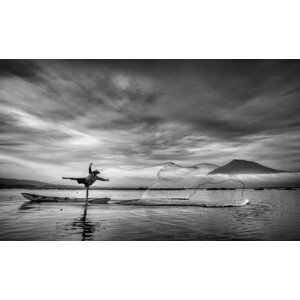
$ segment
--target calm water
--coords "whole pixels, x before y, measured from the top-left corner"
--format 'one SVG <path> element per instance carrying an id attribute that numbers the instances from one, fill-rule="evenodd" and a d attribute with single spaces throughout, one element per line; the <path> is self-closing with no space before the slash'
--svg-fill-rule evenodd
<path id="1" fill-rule="evenodd" d="M 21 196 L 21 192 L 35 193 L 39 194 L 72 197 L 84 197 L 84 191 L 56 190 L 0 190 L 0 240 L 137 240 L 300 240 L 300 190 L 287 191 L 283 190 L 266 190 L 262 191 L 246 190 L 244 196 L 251 201 L 247 206 L 220 208 L 190 207 L 180 207 L 126 206 L 114 204 L 106 205 L 89 205 L 85 222 L 83 220 L 84 204 L 33 204 L 21 207 L 27 201 Z M 91 191 L 89 196 L 94 197 L 108 196 L 114 199 L 126 200 L 139 198 L 143 191 Z M 215 191 L 209 191 L 210 198 L 221 196 Z"/>

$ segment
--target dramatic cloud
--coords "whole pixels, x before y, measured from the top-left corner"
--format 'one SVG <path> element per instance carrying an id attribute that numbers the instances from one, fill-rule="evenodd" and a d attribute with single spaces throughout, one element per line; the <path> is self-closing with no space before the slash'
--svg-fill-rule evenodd
<path id="1" fill-rule="evenodd" d="M 61 182 L 60 178 L 64 175 L 84 176 L 89 162 L 97 162 L 99 169 L 103 165 L 119 165 L 131 167 L 149 166 L 169 161 L 173 161 L 182 165 L 192 165 L 204 162 L 222 165 L 235 158 L 252 160 L 277 169 L 300 170 L 300 160 L 299 155 L 300 137 L 300 62 L 285 60 L 233 60 L 154 60 L 114 60 L 110 61 L 68 60 L 7 61 L 3 59 L 0 63 L 0 176 Z"/>

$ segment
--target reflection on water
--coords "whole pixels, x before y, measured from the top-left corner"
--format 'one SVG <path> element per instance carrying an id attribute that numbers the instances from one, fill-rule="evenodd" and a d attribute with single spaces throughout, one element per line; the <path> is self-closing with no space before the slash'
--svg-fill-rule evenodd
<path id="1" fill-rule="evenodd" d="M 76 218 L 71 222 L 66 224 L 62 230 L 69 231 L 76 234 L 81 231 L 82 241 L 89 240 L 93 240 L 93 233 L 96 229 L 96 225 L 100 223 L 91 222 L 87 217 L 88 209 L 88 205 L 87 203 L 83 205 L 83 212 L 81 216 Z M 28 201 L 24 203 L 19 207 L 19 211 L 23 213 L 29 211 L 36 211 L 36 212 L 40 211 L 41 207 L 41 205 L 46 205 L 47 207 L 47 203 L 43 204 Z M 60 210 L 62 211 L 62 207 Z"/>
<path id="2" fill-rule="evenodd" d="M 246 190 L 245 197 L 250 200 L 250 205 L 239 207 L 216 208 L 194 207 L 176 207 L 126 206 L 114 204 L 102 205 L 82 204 L 46 203 L 29 203 L 21 195 L 22 190 L 0 190 L 0 240 L 130 240 L 300 240 L 300 190 L 289 191 L 273 190 L 260 191 Z M 114 200 L 120 200 L 137 199 L 143 191 L 103 191 L 93 191 L 93 197 L 110 197 Z M 75 196 L 78 191 L 43 190 L 45 191 L 31 191 L 35 193 L 58 196 L 63 195 L 70 197 Z M 218 203 L 225 197 L 215 191 L 205 192 L 200 194 L 207 199 L 212 199 Z"/>
<path id="3" fill-rule="evenodd" d="M 65 230 L 75 230 L 75 231 L 79 229 L 82 231 L 82 241 L 89 240 L 93 240 L 93 233 L 96 229 L 96 223 L 93 223 L 87 219 L 87 216 L 88 204 L 85 204 L 84 207 L 83 215 L 79 218 L 76 218 L 71 224 L 67 224 Z"/>

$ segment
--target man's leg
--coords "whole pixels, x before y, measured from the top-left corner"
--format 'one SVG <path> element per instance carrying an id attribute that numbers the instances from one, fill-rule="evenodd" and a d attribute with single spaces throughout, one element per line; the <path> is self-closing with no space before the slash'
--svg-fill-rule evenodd
<path id="1" fill-rule="evenodd" d="M 88 201 L 89 187 L 88 185 L 86 188 L 86 201 Z"/>

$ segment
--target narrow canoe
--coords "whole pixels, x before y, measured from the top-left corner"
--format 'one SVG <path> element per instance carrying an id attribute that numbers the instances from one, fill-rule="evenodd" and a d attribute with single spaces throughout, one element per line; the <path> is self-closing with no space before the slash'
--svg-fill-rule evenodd
<path id="1" fill-rule="evenodd" d="M 32 202 L 36 202 L 39 203 L 44 202 L 53 203 L 57 202 L 62 203 L 84 203 L 86 202 L 86 198 L 77 198 L 61 197 L 45 196 L 27 193 L 22 193 L 22 196 Z M 111 199 L 109 198 L 89 198 L 87 203 L 96 204 L 105 204 Z"/>

